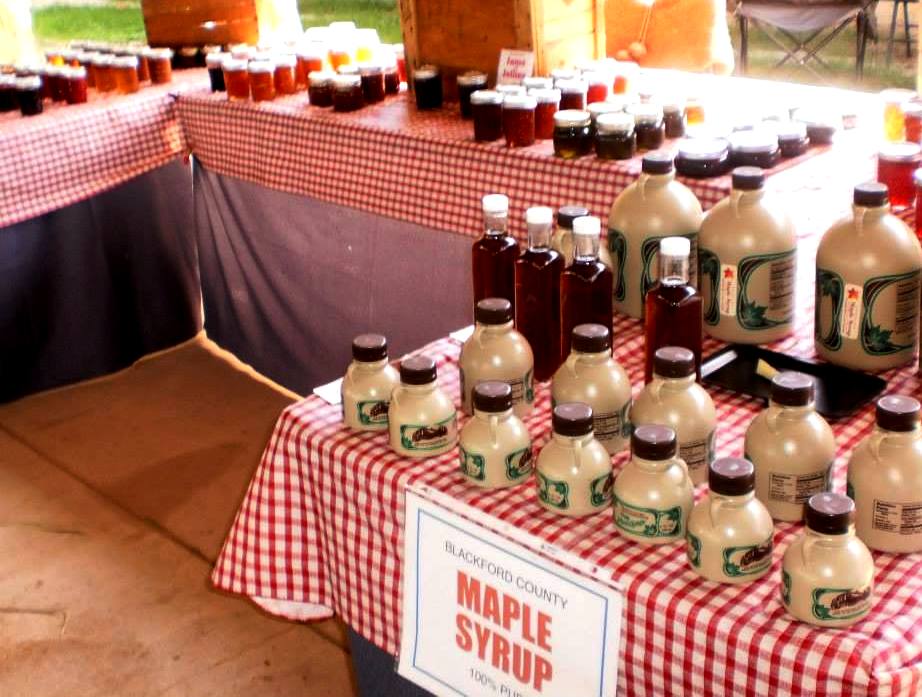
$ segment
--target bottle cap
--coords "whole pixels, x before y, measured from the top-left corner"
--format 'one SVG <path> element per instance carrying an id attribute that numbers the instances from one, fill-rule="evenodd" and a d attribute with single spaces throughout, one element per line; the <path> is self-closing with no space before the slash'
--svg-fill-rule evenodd
<path id="1" fill-rule="evenodd" d="M 740 496 L 754 491 L 755 485 L 755 473 L 753 465 L 748 459 L 725 457 L 716 459 L 709 467 L 708 480 L 710 490 L 714 493 L 727 496 Z"/>
<path id="2" fill-rule="evenodd" d="M 647 153 L 643 156 L 642 163 L 642 172 L 649 174 L 668 174 L 674 170 L 674 162 L 673 155 L 669 152 L 662 150 Z"/>
<path id="3" fill-rule="evenodd" d="M 846 496 L 831 492 L 824 492 L 813 495 L 807 502 L 805 513 L 806 526 L 815 532 L 832 535 L 843 534 L 847 533 L 854 520 L 855 505 L 852 499 Z"/>
<path id="4" fill-rule="evenodd" d="M 586 71 L 582 73 L 582 79 L 590 85 L 608 85 L 610 81 L 609 77 L 604 72 L 598 71 Z"/>
<path id="5" fill-rule="evenodd" d="M 174 53 L 172 49 L 168 48 L 147 48 L 144 52 L 144 56 L 148 58 L 152 58 L 156 60 L 162 60 L 164 59 L 169 60 L 173 58 Z"/>
<path id="6" fill-rule="evenodd" d="M 457 84 L 460 86 L 486 86 L 488 79 L 487 74 L 479 71 L 468 71 L 457 75 Z"/>
<path id="7" fill-rule="evenodd" d="M 757 167 L 737 167 L 732 172 L 732 188 L 737 190 L 746 191 L 755 191 L 763 188 L 765 179 L 762 169 Z"/>
<path id="8" fill-rule="evenodd" d="M 909 396 L 899 395 L 886 395 L 878 400 L 876 404 L 876 420 L 877 426 L 884 430 L 898 432 L 906 432 L 914 430 L 919 425 L 920 415 L 920 402 L 916 399 Z"/>
<path id="9" fill-rule="evenodd" d="M 599 218 L 594 216 L 583 216 L 573 220 L 573 234 L 576 235 L 599 237 L 601 232 L 601 222 Z"/>
<path id="10" fill-rule="evenodd" d="M 508 196 L 501 194 L 487 194 L 482 199 L 482 209 L 485 214 L 508 214 L 509 202 Z"/>
<path id="11" fill-rule="evenodd" d="M 334 90 L 341 91 L 353 89 L 361 85 L 361 77 L 357 74 L 338 74 L 333 76 L 332 83 Z M 249 67 L 249 71 L 253 73 L 253 66 L 256 61 L 251 61 Z"/>
<path id="12" fill-rule="evenodd" d="M 369 333 L 359 335 L 354 338 L 352 344 L 352 355 L 355 360 L 361 362 L 375 362 L 387 358 L 387 342 L 385 336 L 378 334 Z"/>
<path id="13" fill-rule="evenodd" d="M 786 371 L 778 374 L 772 379 L 771 400 L 777 404 L 784 406 L 805 406 L 813 402 L 815 395 L 815 380 L 810 375 L 794 371 Z"/>
<path id="14" fill-rule="evenodd" d="M 674 346 L 666 346 L 655 351 L 653 373 L 662 378 L 681 378 L 689 376 L 695 373 L 695 357 L 693 352 L 687 348 Z"/>
<path id="15" fill-rule="evenodd" d="M 527 225 L 553 225 L 553 211 L 550 207 L 542 206 L 535 206 L 527 209 L 525 217 Z"/>
<path id="16" fill-rule="evenodd" d="M 231 58 L 222 62 L 222 69 L 227 72 L 245 72 L 247 69 L 248 61 L 244 59 Z M 313 72 L 310 75 L 318 75 L 323 74 L 326 78 L 327 81 L 332 78 L 332 74 Z"/>
<path id="17" fill-rule="evenodd" d="M 15 79 L 15 85 L 17 90 L 30 91 L 41 89 L 42 85 L 42 78 L 38 76 L 29 76 Z"/>
<path id="18" fill-rule="evenodd" d="M 564 128 L 588 126 L 591 121 L 591 116 L 588 111 L 573 109 L 566 109 L 554 113 L 554 121 L 555 127 L 560 127 Z"/>
<path id="19" fill-rule="evenodd" d="M 113 64 L 115 67 L 122 68 L 127 68 L 129 69 L 138 67 L 138 58 L 132 55 L 130 56 L 120 56 L 114 59 Z"/>
<path id="20" fill-rule="evenodd" d="M 799 142 L 807 138 L 807 129 L 805 123 L 794 121 L 789 121 L 776 124 L 775 131 L 780 142 L 795 141 Z"/>
<path id="21" fill-rule="evenodd" d="M 582 353 L 600 353 L 611 349 L 611 333 L 610 329 L 601 324 L 589 323 L 576 325 L 572 331 L 572 336 L 571 345 L 573 350 Z"/>
<path id="22" fill-rule="evenodd" d="M 557 216 L 557 225 L 562 228 L 572 230 L 573 226 L 574 220 L 581 217 L 587 216 L 591 213 L 588 208 L 577 205 L 565 205 L 558 209 Z"/>
<path id="23" fill-rule="evenodd" d="M 565 80 L 570 80 L 576 78 L 577 74 L 576 70 L 569 68 L 557 68 L 552 70 L 550 74 L 552 79 L 556 81 Z"/>
<path id="24" fill-rule="evenodd" d="M 470 97 L 471 104 L 489 104 L 502 105 L 504 98 L 503 94 L 494 90 L 477 90 L 472 93 Z"/>
<path id="25" fill-rule="evenodd" d="M 561 403 L 554 407 L 552 417 L 552 427 L 554 432 L 562 436 L 577 437 L 592 433 L 593 427 L 593 411 L 589 405 L 580 402 Z"/>
<path id="26" fill-rule="evenodd" d="M 400 365 L 399 369 L 401 382 L 410 385 L 423 385 L 431 383 L 436 380 L 437 374 L 435 362 L 430 358 L 426 356 L 414 356 L 403 360 Z"/>
<path id="27" fill-rule="evenodd" d="M 855 205 L 865 207 L 880 207 L 888 204 L 889 200 L 889 192 L 886 185 L 875 181 L 860 184 L 854 188 L 853 201 Z"/>
<path id="28" fill-rule="evenodd" d="M 499 381 L 485 381 L 477 384 L 473 390 L 473 405 L 475 410 L 491 413 L 497 413 L 506 411 L 512 408 L 513 403 L 512 388 L 508 383 Z"/>
<path id="29" fill-rule="evenodd" d="M 671 257 L 686 257 L 690 256 L 690 240 L 685 237 L 674 236 L 672 237 L 666 237 L 660 240 L 660 255 Z"/>
<path id="30" fill-rule="evenodd" d="M 476 323 L 488 325 L 500 325 L 513 321 L 513 311 L 512 304 L 507 298 L 485 298 L 476 303 L 474 315 Z"/>
<path id="31" fill-rule="evenodd" d="M 635 428 L 631 437 L 631 448 L 634 456 L 646 460 L 657 461 L 669 459 L 675 456 L 677 449 L 677 442 L 676 433 L 671 427 L 660 425 L 642 425 Z"/>

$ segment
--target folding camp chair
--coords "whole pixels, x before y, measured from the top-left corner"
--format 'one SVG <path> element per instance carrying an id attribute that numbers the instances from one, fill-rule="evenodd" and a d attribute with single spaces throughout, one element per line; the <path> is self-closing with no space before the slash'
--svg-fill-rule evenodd
<path id="1" fill-rule="evenodd" d="M 750 25 L 761 30 L 775 45 L 783 51 L 783 56 L 773 68 L 779 68 L 793 61 L 821 81 L 825 80 L 814 64 L 829 71 L 829 66 L 818 53 L 854 21 L 857 29 L 856 64 L 856 74 L 858 78 L 862 77 L 870 20 L 869 13 L 873 0 L 741 0 L 736 9 L 739 22 L 741 40 L 740 64 L 743 74 L 748 70 L 748 49 Z"/>

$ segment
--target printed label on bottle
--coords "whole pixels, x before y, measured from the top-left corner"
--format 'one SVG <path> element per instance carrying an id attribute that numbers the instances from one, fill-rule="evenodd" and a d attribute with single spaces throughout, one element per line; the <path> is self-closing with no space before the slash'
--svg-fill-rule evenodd
<path id="1" fill-rule="evenodd" d="M 914 502 L 902 503 L 883 501 L 875 498 L 872 519 L 872 527 L 883 532 L 893 533 L 903 535 L 913 535 L 922 534 L 922 502 Z"/>
<path id="2" fill-rule="evenodd" d="M 738 293 L 738 270 L 736 265 L 726 264 L 722 264 L 720 268 L 720 275 L 718 297 L 718 305 L 720 314 L 727 316 L 736 316 L 736 304 Z"/>
<path id="3" fill-rule="evenodd" d="M 506 472 L 506 478 L 510 481 L 516 481 L 527 476 L 532 472 L 533 466 L 533 452 L 531 446 L 518 450 L 506 456 L 505 460 Z"/>
<path id="4" fill-rule="evenodd" d="M 630 428 L 628 416 L 632 400 L 628 400 L 617 412 L 593 413 L 593 429 L 596 439 L 603 442 L 614 439 L 622 438 L 626 438 L 630 436 Z"/>
<path id="5" fill-rule="evenodd" d="M 814 617 L 820 620 L 844 620 L 862 616 L 870 611 L 872 590 L 871 584 L 863 587 L 852 589 L 830 588 L 815 588 L 812 593 L 812 612 Z"/>
<path id="6" fill-rule="evenodd" d="M 612 499 L 613 479 L 610 473 L 607 473 L 591 481 L 590 489 L 590 498 L 591 504 L 595 507 L 602 507 L 610 505 Z"/>
<path id="7" fill-rule="evenodd" d="M 547 505 L 564 511 L 570 507 L 569 494 L 569 485 L 565 482 L 551 479 L 540 472 L 536 471 L 538 487 L 538 499 Z"/>
<path id="8" fill-rule="evenodd" d="M 781 596 L 782 602 L 785 606 L 789 606 L 791 601 L 791 594 L 792 580 L 790 575 L 786 570 L 782 569 L 782 573 Z"/>
<path id="9" fill-rule="evenodd" d="M 657 281 L 659 272 L 658 256 L 660 241 L 668 236 L 646 237 L 641 244 L 641 259 L 640 298 L 642 303 L 648 291 Z M 697 233 L 690 233 L 683 235 L 667 235 L 686 237 L 690 242 L 689 271 L 689 283 L 697 288 L 697 268 L 698 264 Z"/>
<path id="10" fill-rule="evenodd" d="M 723 570 L 726 575 L 732 577 L 738 577 L 762 573 L 772 565 L 773 538 L 769 537 L 766 541 L 758 545 L 728 547 L 723 550 Z"/>
<path id="11" fill-rule="evenodd" d="M 615 302 L 623 302 L 626 297 L 626 291 L 625 270 L 628 256 L 626 239 L 622 232 L 609 227 L 608 232 L 608 246 L 613 266 L 613 298 Z"/>
<path id="12" fill-rule="evenodd" d="M 832 464 L 831 463 L 824 470 L 803 474 L 791 474 L 770 472 L 769 479 L 769 496 L 770 500 L 800 505 L 805 503 L 812 495 L 828 490 Z"/>
<path id="13" fill-rule="evenodd" d="M 692 566 L 699 568 L 701 564 L 700 557 L 701 547 L 702 547 L 700 539 L 688 531 L 686 538 L 686 547 L 687 557 Z"/>
<path id="14" fill-rule="evenodd" d="M 518 379 L 506 380 L 512 390 L 512 400 L 514 405 L 524 402 L 531 405 L 534 401 L 534 396 L 533 375 L 532 371 L 528 371 L 522 378 Z"/>
<path id="15" fill-rule="evenodd" d="M 840 320 L 839 333 L 845 338 L 854 340 L 858 338 L 862 313 L 863 313 L 862 291 L 862 287 L 852 284 L 845 284 L 844 297 L 844 305 Z"/>
<path id="16" fill-rule="evenodd" d="M 706 438 L 679 444 L 679 457 L 685 461 L 690 473 L 698 471 L 702 469 L 706 471 L 715 456 L 716 442 L 716 434 L 713 430 Z"/>
<path id="17" fill-rule="evenodd" d="M 789 323 L 793 320 L 795 273 L 795 251 L 743 257 L 738 264 L 722 263 L 717 255 L 710 250 L 701 248 L 699 254 L 702 276 L 703 317 L 708 325 L 718 325 L 721 316 L 736 317 L 738 324 L 745 330 L 761 330 Z"/>
<path id="18" fill-rule="evenodd" d="M 388 423 L 388 414 L 389 402 L 382 400 L 369 400 L 365 401 L 359 401 L 356 406 L 358 422 L 363 425 L 370 426 L 378 426 L 385 427 Z"/>
<path id="19" fill-rule="evenodd" d="M 617 527 L 631 534 L 652 538 L 677 537 L 682 536 L 682 509 L 678 506 L 663 510 L 633 506 L 614 495 L 614 521 Z"/>
<path id="20" fill-rule="evenodd" d="M 454 415 L 442 421 L 432 424 L 408 424 L 400 426 L 400 438 L 402 447 L 407 450 L 414 451 L 429 451 L 441 449 L 450 446 L 456 439 L 456 420 Z"/>
<path id="21" fill-rule="evenodd" d="M 861 319 L 861 345 L 865 352 L 873 356 L 883 356 L 914 349 L 918 340 L 918 324 L 920 305 L 920 275 L 918 270 L 910 273 L 877 277 L 867 281 L 864 286 L 864 312 Z"/>
<path id="22" fill-rule="evenodd" d="M 467 451 L 463 446 L 459 446 L 460 462 L 460 467 L 462 474 L 474 480 L 483 481 L 485 478 L 485 459 L 483 455 Z"/>
<path id="23" fill-rule="evenodd" d="M 841 326 L 845 299 L 845 283 L 841 276 L 834 272 L 818 267 L 816 272 L 815 291 L 815 308 L 814 333 L 816 341 L 825 348 L 831 351 L 841 350 L 842 342 Z"/>

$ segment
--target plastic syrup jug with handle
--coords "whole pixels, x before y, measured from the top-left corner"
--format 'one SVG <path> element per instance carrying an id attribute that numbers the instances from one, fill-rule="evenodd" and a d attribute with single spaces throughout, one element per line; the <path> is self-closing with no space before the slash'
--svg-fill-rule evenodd
<path id="1" fill-rule="evenodd" d="M 388 410 L 392 392 L 399 384 L 399 373 L 388 362 L 387 342 L 384 336 L 376 334 L 361 334 L 354 339 L 352 345 L 353 361 L 349 366 L 343 379 L 341 391 L 344 424 L 354 430 L 367 431 L 387 430 L 388 426 Z"/>
<path id="2" fill-rule="evenodd" d="M 411 457 L 429 457 L 447 452 L 456 445 L 458 436 L 455 405 L 438 386 L 436 365 L 432 359 L 425 356 L 415 356 L 403 360 L 400 365 L 400 385 L 393 391 L 389 408 L 389 434 L 391 447 L 398 454 Z"/>

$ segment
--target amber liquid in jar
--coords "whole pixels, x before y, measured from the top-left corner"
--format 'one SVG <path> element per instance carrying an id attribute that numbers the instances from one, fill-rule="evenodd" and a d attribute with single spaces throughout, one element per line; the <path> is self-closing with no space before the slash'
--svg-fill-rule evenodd
<path id="1" fill-rule="evenodd" d="M 117 91 L 121 94 L 131 94 L 139 91 L 140 85 L 136 65 L 134 64 L 130 66 L 116 64 L 113 69 L 115 77 Z"/>
<path id="2" fill-rule="evenodd" d="M 696 101 L 689 101 L 686 107 L 686 122 L 688 126 L 703 124 L 705 121 L 705 112 L 703 104 Z"/>
<path id="3" fill-rule="evenodd" d="M 70 73 L 67 79 L 67 104 L 75 104 L 86 103 L 88 98 L 88 94 L 87 75 L 85 69 L 77 68 Z"/>
<path id="4" fill-rule="evenodd" d="M 245 60 L 234 59 L 225 63 L 223 70 L 224 74 L 224 81 L 228 99 L 234 101 L 245 101 L 249 99 L 250 91 L 248 74 Z"/>
<path id="5" fill-rule="evenodd" d="M 172 82 L 172 66 L 171 61 L 172 55 L 159 54 L 151 54 L 147 56 L 150 75 L 152 84 L 164 84 Z"/>
<path id="6" fill-rule="evenodd" d="M 922 143 L 922 103 L 917 102 L 913 102 L 904 106 L 904 122 L 905 140 L 909 142 L 918 143 Z"/>
<path id="7" fill-rule="evenodd" d="M 295 70 L 295 65 L 284 65 L 280 64 L 275 66 L 274 77 L 274 86 L 277 95 L 291 95 L 296 93 L 297 89 Z"/>
<path id="8" fill-rule="evenodd" d="M 347 65 L 351 63 L 351 58 L 349 52 L 344 50 L 330 50 L 328 56 L 329 62 L 333 70 L 336 71 L 341 65 Z"/>
<path id="9" fill-rule="evenodd" d="M 611 270 L 596 257 L 590 258 L 576 257 L 571 265 L 564 270 L 561 280 L 561 350 L 560 359 L 561 363 L 570 354 L 572 330 L 575 326 L 585 323 L 596 323 L 612 328 L 613 312 L 612 302 L 613 280 Z"/>
<path id="10" fill-rule="evenodd" d="M 96 83 L 96 89 L 100 92 L 105 93 L 115 91 L 117 87 L 116 83 L 114 66 L 110 64 L 100 63 L 96 63 L 95 67 Z"/>
<path id="11" fill-rule="evenodd" d="M 587 90 L 586 99 L 587 104 L 590 104 L 598 102 L 604 102 L 608 97 L 608 86 L 604 82 L 590 83 Z M 567 108 L 577 108 L 575 107 L 564 107 Z"/>
<path id="12" fill-rule="evenodd" d="M 253 64 L 252 62 L 249 71 L 249 85 L 251 98 L 255 102 L 270 101 L 276 97 L 274 77 L 274 72 L 272 68 L 265 70 L 261 69 L 253 70 Z"/>
<path id="13" fill-rule="evenodd" d="M 533 97 L 517 95 L 510 95 L 505 98 L 502 112 L 503 130 L 507 145 L 511 147 L 525 147 L 535 144 L 535 119 L 536 103 Z"/>
<path id="14" fill-rule="evenodd" d="M 138 63 L 137 67 L 138 77 L 141 82 L 149 82 L 151 79 L 149 68 L 148 59 L 139 50 L 136 54 L 136 56 Z"/>

